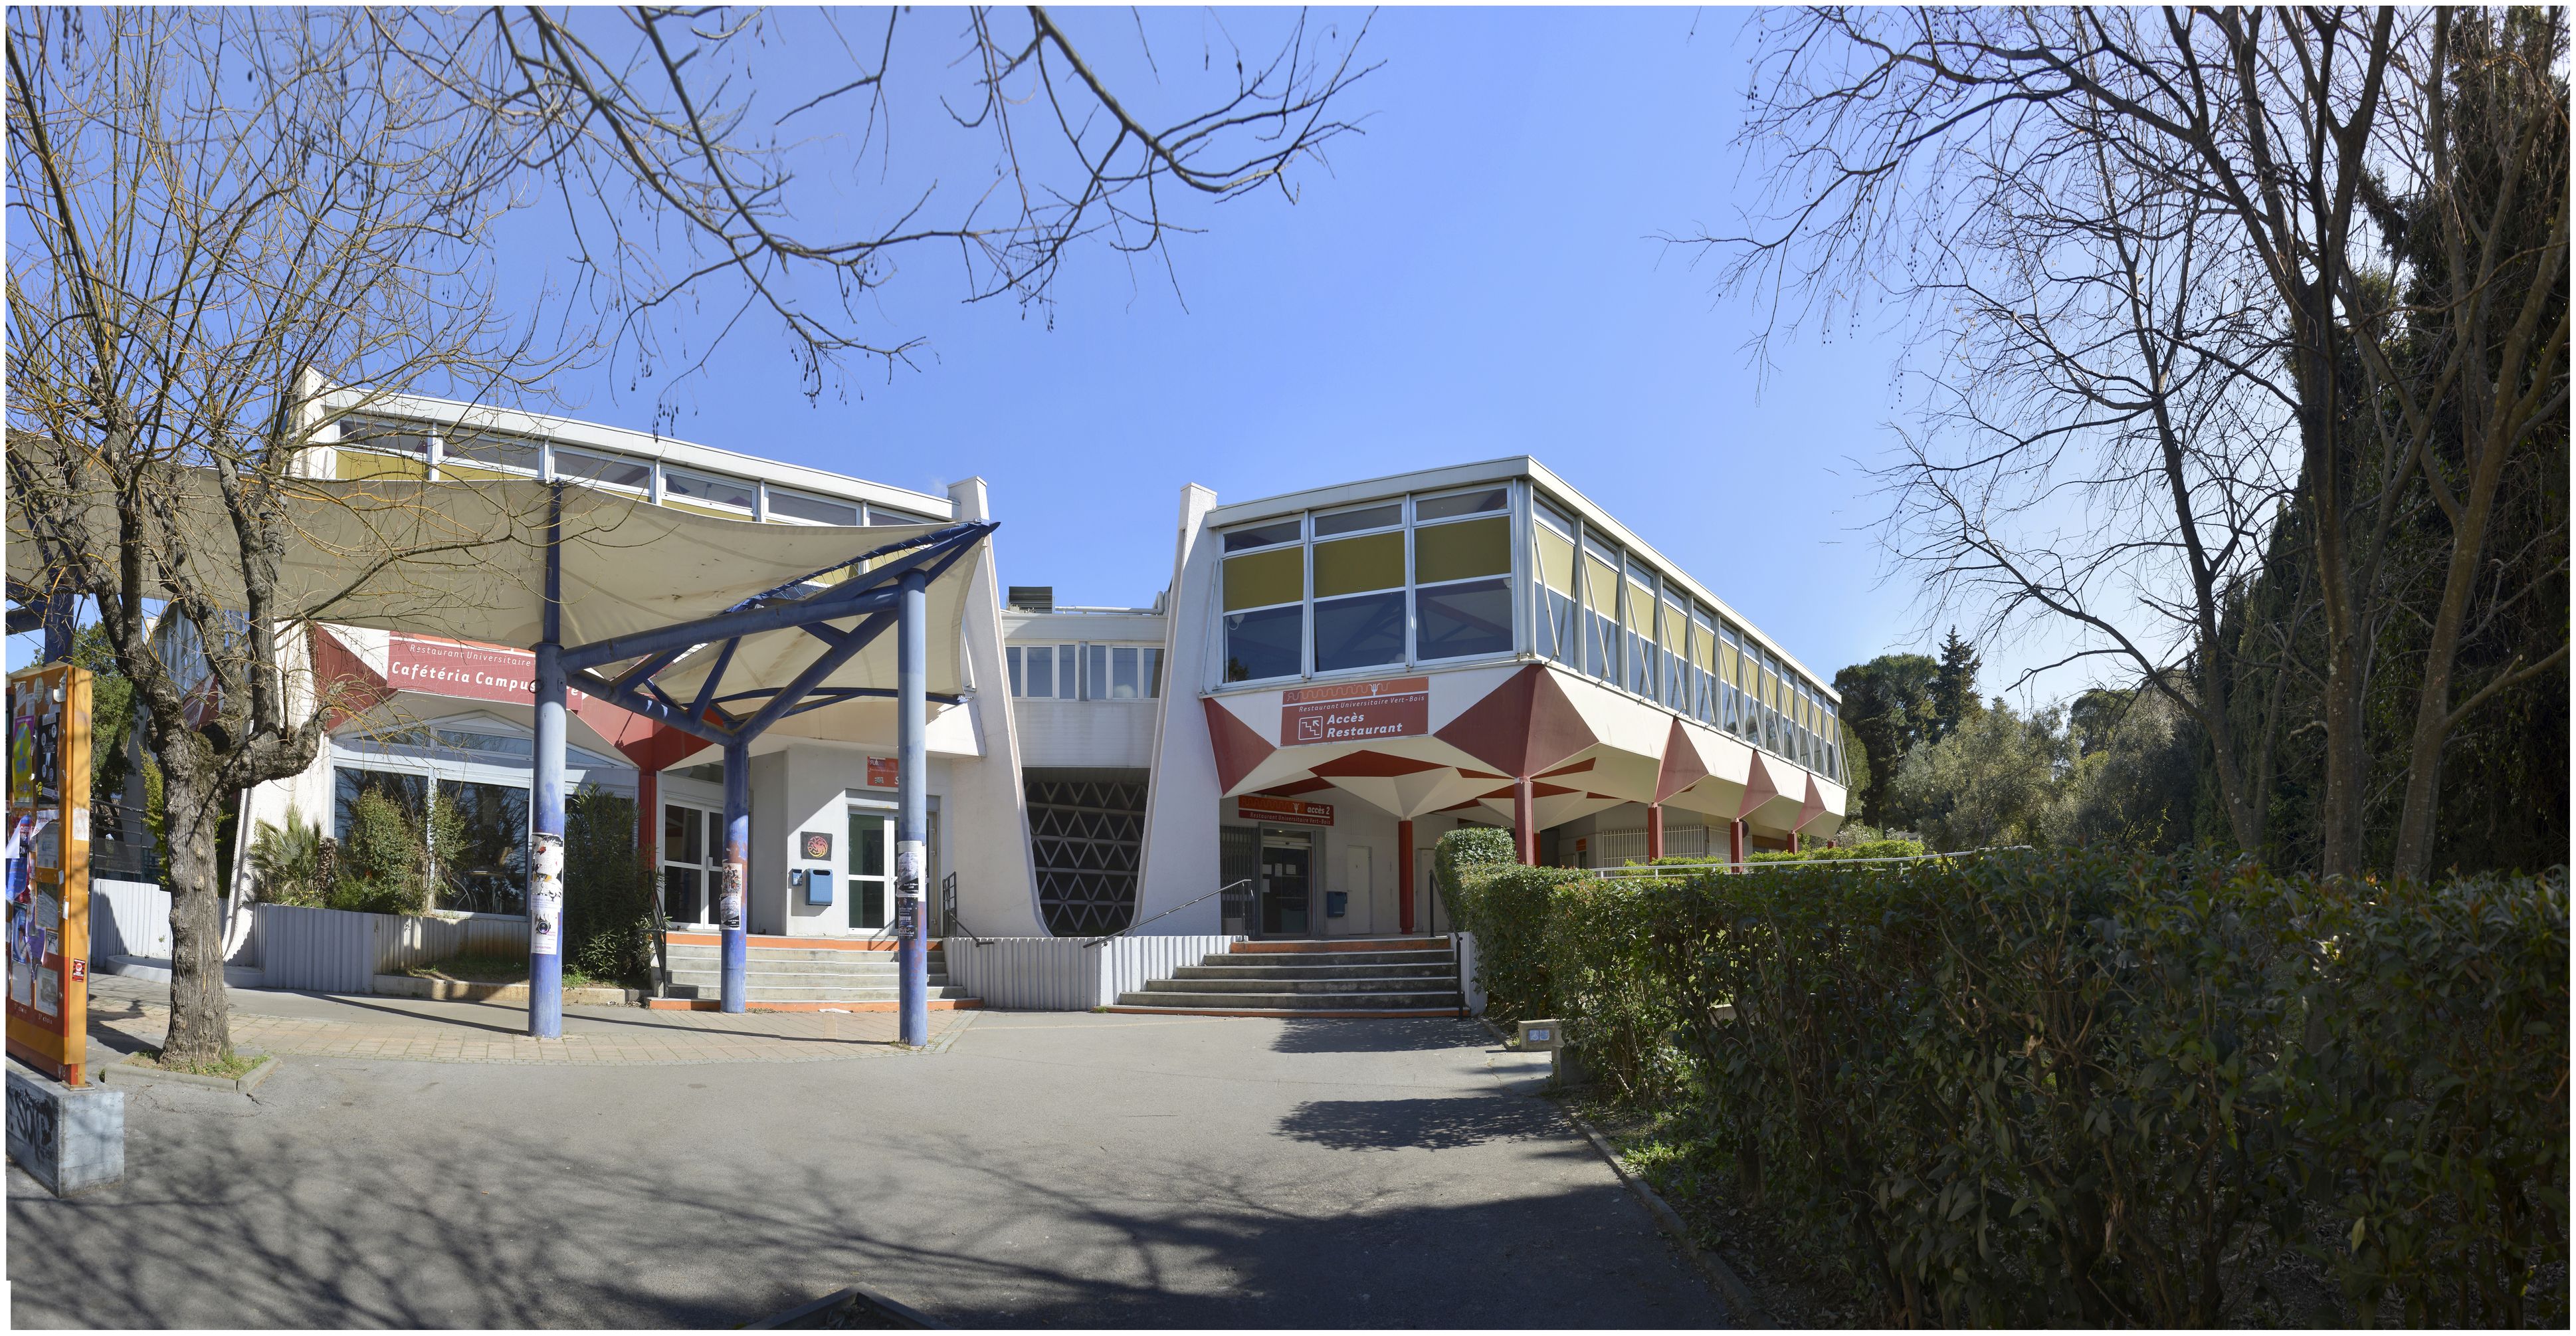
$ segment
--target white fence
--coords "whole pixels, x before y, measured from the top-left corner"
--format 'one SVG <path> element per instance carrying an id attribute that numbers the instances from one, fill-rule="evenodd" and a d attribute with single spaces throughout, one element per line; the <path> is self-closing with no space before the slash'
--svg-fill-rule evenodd
<path id="1" fill-rule="evenodd" d="M 992 1007 L 1031 1010 L 1085 1011 L 1115 1002 L 1121 992 L 1142 991 L 1147 980 L 1171 976 L 1179 967 L 1197 964 L 1207 955 L 1223 953 L 1242 937 L 1213 935 L 1123 936 L 1089 947 L 1082 938 L 987 938 L 980 947 L 972 937 L 953 935 L 941 940 L 949 978 Z"/>
<path id="2" fill-rule="evenodd" d="M 467 954 L 524 954 L 528 942 L 525 916 L 489 914 L 417 917 L 262 904 L 254 906 L 267 987 L 320 992 L 367 993 L 376 974 L 399 974 L 412 967 Z"/>
<path id="3" fill-rule="evenodd" d="M 171 918 L 172 895 L 155 884 L 99 879 L 92 881 L 90 895 L 90 953 L 93 963 L 119 956 L 146 959 L 168 959 L 172 953 Z"/>
<path id="4" fill-rule="evenodd" d="M 1479 972 L 1480 963 L 1475 940 L 1472 933 L 1462 931 L 1453 934 L 1462 996 L 1469 1014 L 1482 1017 L 1486 1008 L 1486 995 Z"/>

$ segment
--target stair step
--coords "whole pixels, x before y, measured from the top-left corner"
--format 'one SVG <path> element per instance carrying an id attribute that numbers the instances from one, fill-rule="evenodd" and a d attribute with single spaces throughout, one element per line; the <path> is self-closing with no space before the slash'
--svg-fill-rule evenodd
<path id="1" fill-rule="evenodd" d="M 1464 1001 L 1456 991 L 1337 993 L 1174 991 L 1123 992 L 1118 999 L 1121 1006 L 1151 1008 L 1230 1010 L 1248 1009 L 1294 1011 L 1325 1010 L 1379 1011 L 1398 1010 L 1459 1009 Z"/>
<path id="2" fill-rule="evenodd" d="M 1389 938 L 1360 938 L 1337 940 L 1264 940 L 1235 943 L 1231 949 L 1239 954 L 1335 954 L 1347 952 L 1376 952 L 1406 950 L 1448 950 L 1451 943 L 1444 937 L 1393 937 Z"/>
<path id="3" fill-rule="evenodd" d="M 824 1002 L 896 1002 L 900 1000 L 897 988 L 825 988 L 747 987 L 745 997 L 751 1002 L 815 1001 Z M 714 983 L 694 984 L 673 983 L 661 996 L 677 999 L 715 999 L 721 996 L 720 986 Z M 965 988 L 954 986 L 934 986 L 927 991 L 931 1000 L 970 1000 L 972 996 Z"/>
<path id="4" fill-rule="evenodd" d="M 1342 995 L 1440 991 L 1453 993 L 1457 989 L 1453 980 L 1400 978 L 1340 979 L 1328 980 L 1231 979 L 1194 977 L 1150 980 L 1145 986 L 1147 992 L 1326 994 Z"/>
<path id="5" fill-rule="evenodd" d="M 1202 966 L 1257 968 L 1271 967 L 1314 968 L 1391 965 L 1454 966 L 1455 954 L 1444 949 L 1436 951 L 1400 951 L 1272 954 L 1222 953 L 1206 955 L 1201 962 Z"/>
<path id="6" fill-rule="evenodd" d="M 900 986 L 900 975 L 892 971 L 877 973 L 769 973 L 750 971 L 746 973 L 746 985 L 753 987 L 821 987 L 890 988 Z M 722 971 L 712 969 L 675 969 L 668 971 L 670 982 L 700 984 L 712 987 L 721 983 Z M 943 971 L 933 971 L 928 974 L 928 984 L 933 987 L 947 986 L 951 981 Z"/>
<path id="7" fill-rule="evenodd" d="M 1231 961 L 1221 964 L 1177 967 L 1174 977 L 1190 979 L 1267 979 L 1290 980 L 1366 979 L 1446 979 L 1455 977 L 1455 963 L 1450 961 L 1422 964 L 1352 964 L 1348 965 L 1282 964 L 1248 964 Z"/>

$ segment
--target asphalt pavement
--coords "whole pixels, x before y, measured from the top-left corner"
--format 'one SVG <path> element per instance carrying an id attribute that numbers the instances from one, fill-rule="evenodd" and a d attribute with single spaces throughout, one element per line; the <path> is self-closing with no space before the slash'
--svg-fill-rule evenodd
<path id="1" fill-rule="evenodd" d="M 1533 1094 L 1546 1058 L 1508 1053 L 1475 1021 L 1198 1018 L 994 1012 L 976 1015 L 942 1052 L 834 1061 L 590 1065 L 291 1057 L 254 1097 L 168 1084 L 128 1088 L 128 1180 L 61 1202 L 11 1168 L 7 1272 L 12 1323 L 22 1327 L 732 1327 L 857 1283 L 958 1326 L 1465 1327 L 1722 1326 L 1727 1311 L 1555 1106 Z"/>

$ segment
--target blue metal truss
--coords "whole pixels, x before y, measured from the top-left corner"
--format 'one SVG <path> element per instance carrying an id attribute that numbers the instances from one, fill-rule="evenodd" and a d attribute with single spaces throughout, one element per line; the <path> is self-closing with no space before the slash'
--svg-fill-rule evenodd
<path id="1" fill-rule="evenodd" d="M 675 625 L 564 648 L 560 656 L 570 686 L 634 713 L 721 746 L 744 745 L 784 718 L 854 699 L 896 696 L 892 689 L 824 686 L 828 677 L 894 625 L 904 576 L 918 571 L 926 583 L 939 579 L 998 525 L 974 521 L 883 546 L 744 600 L 720 613 Z M 828 647 L 789 684 L 725 693 L 722 685 L 743 641 L 752 635 L 801 628 Z M 654 680 L 691 653 L 715 645 L 716 661 L 685 705 Z M 808 582 L 837 571 L 851 571 L 848 579 L 813 591 Z M 928 700 L 955 705 L 961 697 L 931 694 Z M 859 617 L 856 627 L 843 631 L 830 623 Z M 634 660 L 612 677 L 600 669 Z M 884 564 L 863 570 L 855 568 L 881 558 Z"/>

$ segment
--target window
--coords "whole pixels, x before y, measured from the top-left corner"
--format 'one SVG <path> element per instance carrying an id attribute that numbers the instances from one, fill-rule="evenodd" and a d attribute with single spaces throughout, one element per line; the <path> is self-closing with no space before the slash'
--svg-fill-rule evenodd
<path id="1" fill-rule="evenodd" d="M 1490 506 L 1456 511 L 1476 517 L 1424 524 L 1413 535 L 1417 658 L 1427 660 L 1507 653 L 1515 647 L 1510 584 L 1511 556 L 1510 518 L 1503 514 L 1483 514 Z M 1461 501 L 1461 497 L 1443 497 L 1417 508 L 1441 509 L 1440 503 Z"/>
<path id="2" fill-rule="evenodd" d="M 1160 647 L 1150 646 L 1090 644 L 1084 647 L 1085 676 L 1082 697 L 1087 700 L 1127 700 L 1159 697 Z"/>
<path id="3" fill-rule="evenodd" d="M 1661 698 L 1668 709 L 1684 715 L 1692 714 L 1691 621 L 1687 596 L 1674 591 L 1668 579 L 1665 586 L 1659 624 L 1659 639 L 1664 648 Z"/>
<path id="4" fill-rule="evenodd" d="M 853 526 L 860 524 L 861 512 L 856 503 L 831 500 L 773 488 L 768 492 L 768 513 L 773 518 L 783 518 L 817 524 Z"/>
<path id="5" fill-rule="evenodd" d="M 1415 517 L 1418 524 L 1482 514 L 1502 514 L 1508 511 L 1508 488 L 1494 487 L 1468 492 L 1417 498 L 1415 502 Z"/>
<path id="6" fill-rule="evenodd" d="M 526 913 L 526 841 L 529 829 L 529 789 L 493 783 L 440 781 L 439 796 L 452 805 L 460 821 L 461 841 L 455 849 L 437 848 L 441 906 L 452 909 L 507 914 Z"/>
<path id="7" fill-rule="evenodd" d="M 1010 680 L 1011 694 L 1015 697 L 1045 699 L 1077 699 L 1077 646 L 1070 644 L 1054 645 L 1006 646 L 1006 666 Z"/>
<path id="8" fill-rule="evenodd" d="M 1690 715 L 1701 722 L 1722 728 L 1719 697 L 1717 620 L 1705 605 L 1695 605 L 1693 609 L 1690 679 Z"/>
<path id="9" fill-rule="evenodd" d="M 420 425 L 351 417 L 341 419 L 338 424 L 339 445 L 413 456 L 425 459 L 428 451 L 428 429 Z"/>
<path id="10" fill-rule="evenodd" d="M 535 441 L 488 432 L 477 432 L 469 435 L 447 437 L 442 446 L 442 471 L 465 477 L 511 474 L 536 475 L 540 470 L 540 447 Z"/>
<path id="11" fill-rule="evenodd" d="M 1321 672 L 1403 662 L 1405 655 L 1406 606 L 1405 587 L 1405 534 L 1399 530 L 1317 542 L 1313 546 L 1314 615 L 1314 671 Z M 1379 507 L 1390 520 L 1400 516 L 1400 506 Z"/>
<path id="12" fill-rule="evenodd" d="M 664 474 L 664 497 L 694 504 L 749 513 L 755 509 L 753 485 L 734 480 L 688 473 L 665 467 Z"/>
<path id="13" fill-rule="evenodd" d="M 1393 502 L 1349 510 L 1320 514 L 1315 517 L 1314 535 L 1319 538 L 1399 526 L 1402 522 L 1402 502 Z"/>
<path id="14" fill-rule="evenodd" d="M 554 475 L 559 478 L 579 479 L 642 491 L 650 488 L 652 475 L 651 464 L 624 456 L 597 454 L 558 447 L 553 453 Z"/>
<path id="15" fill-rule="evenodd" d="M 1650 700 L 1657 698 L 1663 656 L 1657 639 L 1656 612 L 1658 604 L 1655 573 L 1632 562 L 1628 567 L 1623 620 L 1627 688 L 1631 691 Z"/>
<path id="16" fill-rule="evenodd" d="M 1621 635 L 1617 618 L 1621 560 L 1618 552 L 1599 543 L 1586 534 L 1583 545 L 1584 606 L 1583 621 L 1584 669 L 1587 674 L 1615 684 L 1618 679 L 1617 658 Z"/>
<path id="17" fill-rule="evenodd" d="M 1305 548 L 1274 544 L 1299 542 L 1303 533 L 1302 519 L 1293 519 L 1228 533 L 1223 540 L 1229 554 L 1270 543 L 1265 549 L 1226 556 L 1222 568 L 1225 651 L 1224 681 L 1231 682 L 1294 676 L 1304 671 L 1305 589 Z"/>
<path id="18" fill-rule="evenodd" d="M 940 523 L 938 519 L 889 509 L 870 503 L 866 508 L 866 523 L 873 526 L 923 524 Z"/>
<path id="19" fill-rule="evenodd" d="M 440 728 L 435 735 L 439 745 L 460 750 L 489 753 L 526 758 L 534 756 L 533 743 L 531 738 Z"/>
<path id="20" fill-rule="evenodd" d="M 663 866 L 663 913 L 673 923 L 710 923 L 715 915 L 714 897 L 703 894 L 720 874 L 721 814 L 695 807 L 673 803 L 664 805 L 664 822 L 660 853 Z"/>
<path id="21" fill-rule="evenodd" d="M 1292 518 L 1247 528 L 1230 531 L 1223 536 L 1223 551 L 1230 553 L 1272 546 L 1285 542 L 1296 542 L 1303 538 L 1302 519 Z"/>
<path id="22" fill-rule="evenodd" d="M 1533 506 L 1534 567 L 1538 617 L 1537 650 L 1543 656 L 1579 669 L 1581 662 L 1576 528 L 1573 520 L 1543 503 Z"/>

